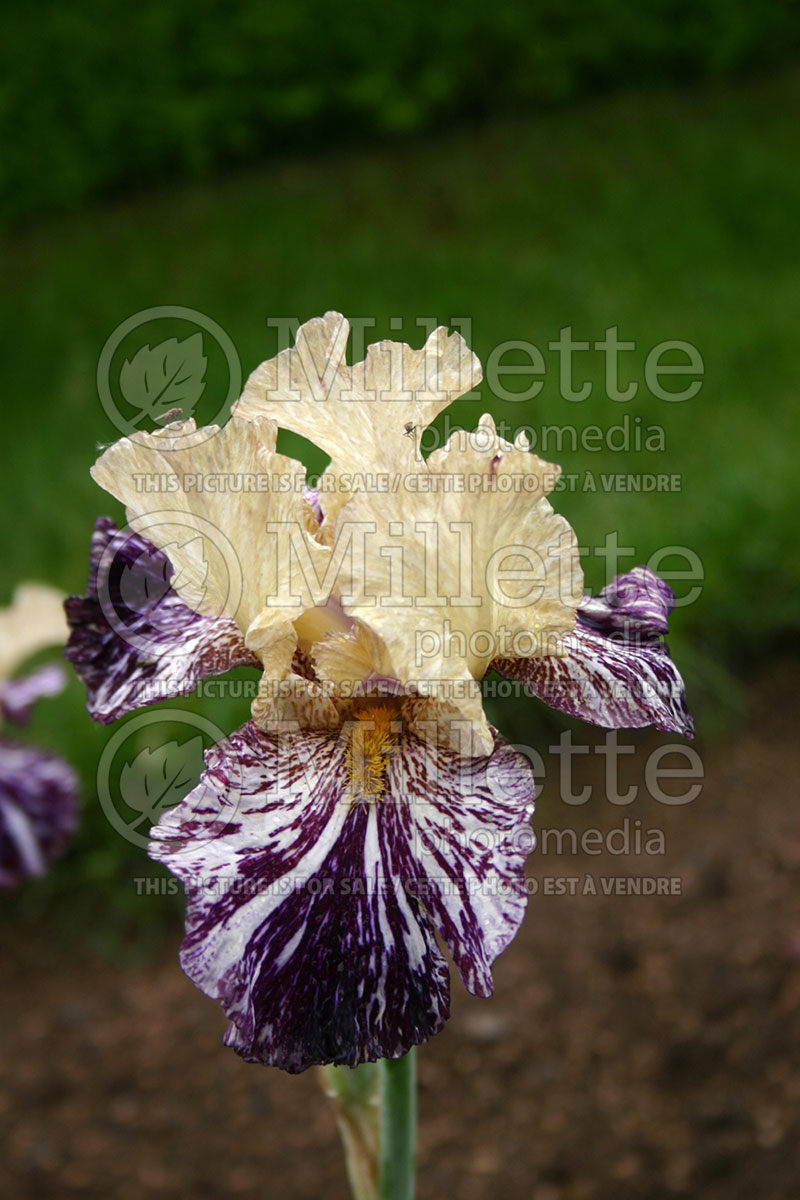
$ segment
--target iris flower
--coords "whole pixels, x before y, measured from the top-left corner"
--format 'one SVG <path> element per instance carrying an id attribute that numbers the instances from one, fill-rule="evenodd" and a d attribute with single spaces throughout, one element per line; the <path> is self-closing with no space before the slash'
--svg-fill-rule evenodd
<path id="1" fill-rule="evenodd" d="M 0 735 L 0 888 L 11 889 L 43 873 L 68 845 L 77 823 L 78 783 L 72 768 L 62 758 Z M 25 725 L 38 699 L 57 695 L 67 682 L 62 665 L 50 663 L 18 678 L 12 675 L 28 657 L 49 646 L 64 642 L 67 632 L 63 610 L 63 597 L 53 589 L 36 583 L 18 586 L 11 606 L 0 612 L 0 724 Z"/>
<path id="2" fill-rule="evenodd" d="M 220 1002 L 230 1022 L 225 1041 L 246 1059 L 298 1072 L 314 1064 L 348 1064 L 396 1057 L 440 1031 L 450 1012 L 447 950 L 471 994 L 492 994 L 491 964 L 516 935 L 526 907 L 525 860 L 533 845 L 534 782 L 528 761 L 487 722 L 479 682 L 491 668 L 520 681 L 554 707 L 605 726 L 644 725 L 691 734 L 681 680 L 662 642 L 672 593 L 644 567 L 617 579 L 596 598 L 585 597 L 575 534 L 547 500 L 559 470 L 532 454 L 523 435 L 512 444 L 497 435 L 491 416 L 423 459 L 421 433 L 446 406 L 481 382 L 481 366 L 460 336 L 437 328 L 420 351 L 391 341 L 374 344 L 359 365 L 345 362 L 348 323 L 332 312 L 300 327 L 294 345 L 254 371 L 226 426 L 196 429 L 191 420 L 121 439 L 104 452 L 92 471 L 97 482 L 126 506 L 126 531 L 101 518 L 94 531 L 88 592 L 66 604 L 72 633 L 67 653 L 87 686 L 90 713 L 108 722 L 141 705 L 190 692 L 203 677 L 249 663 L 263 671 L 249 721 L 208 752 L 201 783 L 152 830 L 151 854 L 184 881 L 188 898 L 182 967 L 199 988 Z M 276 452 L 278 426 L 313 440 L 332 460 L 315 491 L 307 488 L 303 465 Z"/>

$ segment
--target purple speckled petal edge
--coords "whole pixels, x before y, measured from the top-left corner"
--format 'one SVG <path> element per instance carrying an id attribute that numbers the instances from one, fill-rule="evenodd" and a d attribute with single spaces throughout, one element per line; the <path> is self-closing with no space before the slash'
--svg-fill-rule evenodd
<path id="1" fill-rule="evenodd" d="M 79 792 L 77 777 L 68 763 L 56 756 L 33 747 L 19 745 L 0 738 L 0 888 L 9 889 L 41 875 L 65 850 L 77 825 Z"/>
<path id="2" fill-rule="evenodd" d="M 308 503 L 318 523 L 322 524 L 324 516 L 318 488 L 306 485 L 303 490 L 303 496 Z"/>
<path id="3" fill-rule="evenodd" d="M 491 666 L 505 677 L 523 682 L 529 690 L 551 707 L 606 728 L 640 727 L 651 725 L 660 730 L 693 737 L 695 724 L 686 704 L 685 685 L 661 637 L 674 602 L 672 590 L 649 569 L 640 567 L 616 579 L 596 597 L 586 597 L 579 607 L 575 631 L 563 640 L 566 657 L 496 659 Z"/>
<path id="4" fill-rule="evenodd" d="M 647 567 L 639 566 L 624 574 L 616 576 L 596 597 L 586 595 L 580 604 L 579 613 L 583 622 L 591 625 L 601 632 L 610 633 L 636 634 L 642 638 L 668 634 L 668 618 L 674 606 L 674 593 L 668 584 Z"/>
<path id="5" fill-rule="evenodd" d="M 8 721 L 20 726 L 27 722 L 38 699 L 59 695 L 66 686 L 67 680 L 65 669 L 60 663 L 48 663 L 26 675 L 0 683 L 0 710 Z"/>
<path id="6" fill-rule="evenodd" d="M 110 518 L 98 518 L 92 538 L 87 594 L 69 597 L 64 606 L 71 632 L 65 653 L 87 689 L 87 707 L 93 719 L 107 724 L 132 710 L 191 692 L 201 680 L 241 665 L 258 665 L 258 660 L 246 648 L 240 631 L 230 619 L 205 617 L 188 608 L 168 586 L 172 569 L 165 555 L 145 539 L 129 531 L 120 532 Z"/>

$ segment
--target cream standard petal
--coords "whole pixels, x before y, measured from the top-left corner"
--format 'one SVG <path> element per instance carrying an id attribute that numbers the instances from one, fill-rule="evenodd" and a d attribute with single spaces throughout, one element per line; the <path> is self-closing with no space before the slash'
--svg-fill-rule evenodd
<path id="1" fill-rule="evenodd" d="M 329 529 L 348 494 L 362 486 L 365 479 L 383 471 L 405 471 L 421 460 L 419 449 L 422 432 L 443 408 L 479 384 L 482 377 L 481 364 L 460 335 L 439 326 L 418 351 L 403 342 L 382 341 L 369 346 L 364 360 L 350 367 L 345 360 L 350 325 L 340 313 L 330 312 L 299 327 L 295 345 L 258 367 L 251 375 L 233 412 L 248 419 L 265 416 L 313 441 L 330 455 L 332 461 L 321 482 L 320 499 Z"/>
<path id="2" fill-rule="evenodd" d="M 65 597 L 62 593 L 46 585 L 26 582 L 16 587 L 10 607 L 0 610 L 0 680 L 6 679 L 28 658 L 46 647 L 66 643 L 69 632 L 63 606 Z"/>
<path id="3" fill-rule="evenodd" d="M 513 648 L 514 658 L 559 653 L 559 640 L 575 626 L 575 611 L 582 596 L 582 575 L 575 536 L 566 520 L 554 512 L 546 497 L 558 477 L 558 470 L 529 452 L 522 438 L 514 445 L 497 436 L 491 417 L 483 417 L 475 434 L 456 434 L 417 471 L 406 476 L 397 494 L 361 493 L 354 495 L 338 518 L 336 538 L 346 537 L 355 529 L 363 544 L 363 552 L 344 559 L 340 574 L 340 595 L 345 611 L 376 631 L 385 643 L 393 675 L 404 684 L 454 704 L 486 732 L 474 682 L 483 676 L 499 646 Z M 335 643 L 323 658 L 328 671 L 334 674 Z"/>
<path id="4" fill-rule="evenodd" d="M 138 433 L 113 444 L 100 458 L 91 472 L 98 483 L 125 504 L 130 526 L 167 555 L 175 572 L 169 583 L 190 608 L 207 616 L 230 616 L 246 636 L 247 644 L 280 678 L 289 665 L 296 641 L 291 622 L 308 606 L 321 601 L 316 584 L 324 578 L 330 553 L 309 532 L 308 505 L 303 496 L 304 468 L 296 461 L 275 453 L 277 427 L 270 420 L 245 421 L 234 417 L 222 428 L 195 429 L 194 422 L 178 422 L 154 433 Z"/>

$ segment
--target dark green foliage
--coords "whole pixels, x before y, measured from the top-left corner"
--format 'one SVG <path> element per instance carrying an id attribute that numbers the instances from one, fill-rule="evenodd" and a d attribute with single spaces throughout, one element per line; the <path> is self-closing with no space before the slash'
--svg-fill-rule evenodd
<path id="1" fill-rule="evenodd" d="M 370 137 L 389 137 L 428 129 L 446 120 L 529 110 L 600 90 L 684 78 L 716 78 L 788 57 L 800 44 L 800 10 L 788 0 L 640 0 L 541 0 L 531 5 L 514 0 L 463 0 L 459 5 L 432 5 L 419 0 L 390 5 L 356 0 L 345 6 L 328 0 L 238 0 L 225 4 L 217 0 L 145 0 L 111 7 L 100 0 L 49 1 L 19 7 L 5 18 L 0 56 L 1 216 L 14 219 L 48 208 L 74 205 L 84 197 L 213 173 L 232 163 L 261 159 L 287 147 Z"/>

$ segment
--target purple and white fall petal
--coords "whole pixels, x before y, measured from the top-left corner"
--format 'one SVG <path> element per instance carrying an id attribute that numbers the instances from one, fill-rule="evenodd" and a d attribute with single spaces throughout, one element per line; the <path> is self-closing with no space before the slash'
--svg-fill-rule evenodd
<path id="1" fill-rule="evenodd" d="M 18 745 L 4 738 L 0 742 L 0 888 L 8 889 L 41 875 L 65 850 L 77 825 L 78 813 L 78 780 L 72 768 L 61 758 L 32 747 Z"/>
<path id="2" fill-rule="evenodd" d="M 93 719 L 106 724 L 137 708 L 191 692 L 201 680 L 241 665 L 259 665 L 232 619 L 203 616 L 190 609 L 171 588 L 172 567 L 166 555 L 141 536 L 130 531 L 120 531 L 109 518 L 98 518 L 91 541 L 89 575 L 86 596 L 70 596 L 64 604 L 71 633 L 64 653 L 87 688 L 87 707 Z"/>
<path id="3" fill-rule="evenodd" d="M 491 757 L 466 759 L 403 732 L 387 764 L 383 794 L 373 801 L 353 799 L 347 728 L 331 733 L 263 733 L 250 722 L 207 754 L 207 769 L 199 785 L 184 802 L 164 815 L 152 833 L 151 853 L 183 881 L 187 892 L 187 931 L 180 958 L 185 971 L 204 992 L 220 1001 L 231 1022 L 226 1039 L 244 1058 L 298 1072 L 316 1063 L 355 1064 L 400 1055 L 440 1030 L 449 1014 L 449 971 L 436 943 L 437 932 L 451 951 L 468 989 L 479 995 L 491 994 L 491 963 L 514 936 L 525 911 L 524 862 L 534 843 L 529 823 L 535 786 L 527 763 L 498 737 Z"/>
<path id="4" fill-rule="evenodd" d="M 41 699 L 55 696 L 61 693 L 67 684 L 66 675 L 63 666 L 57 663 L 49 663 L 21 677 L 0 682 L 0 714 L 7 720 L 16 725 L 24 725 L 28 720 L 36 703 Z"/>
<path id="5" fill-rule="evenodd" d="M 529 690 L 551 707 L 605 728 L 643 727 L 651 725 L 660 730 L 693 737 L 694 723 L 686 703 L 684 682 L 663 641 L 668 615 L 675 603 L 671 588 L 646 567 L 640 567 L 616 578 L 595 597 L 586 596 L 578 609 L 575 631 L 563 639 L 564 657 L 557 656 L 494 660 L 492 667 L 505 677 L 523 682 Z"/>

